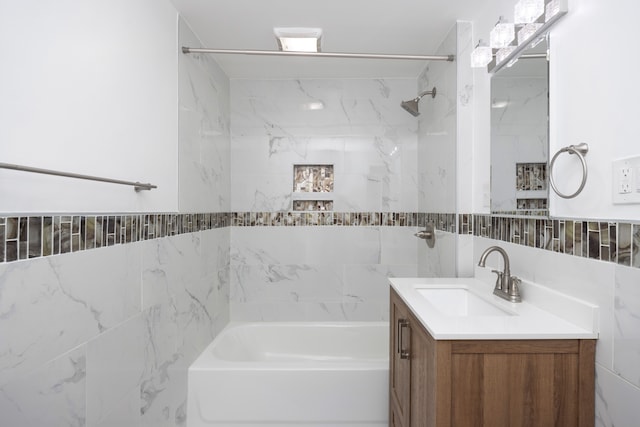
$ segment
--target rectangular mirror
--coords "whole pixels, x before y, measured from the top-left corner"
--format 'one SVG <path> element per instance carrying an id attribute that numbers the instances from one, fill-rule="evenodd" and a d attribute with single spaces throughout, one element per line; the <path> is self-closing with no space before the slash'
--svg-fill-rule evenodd
<path id="1" fill-rule="evenodd" d="M 538 45 L 525 51 L 511 67 L 504 67 L 491 77 L 491 212 L 498 214 L 538 216 L 548 216 L 548 175 L 549 131 L 548 38 L 544 38 Z"/>

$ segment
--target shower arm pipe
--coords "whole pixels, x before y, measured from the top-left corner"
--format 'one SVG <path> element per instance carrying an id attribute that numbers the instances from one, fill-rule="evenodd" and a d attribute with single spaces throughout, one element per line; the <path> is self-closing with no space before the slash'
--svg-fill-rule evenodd
<path id="1" fill-rule="evenodd" d="M 371 59 L 415 60 L 442 61 L 446 61 L 451 62 L 455 60 L 455 55 L 418 55 L 396 54 L 357 53 L 323 52 L 307 52 L 285 51 L 255 50 L 219 49 L 205 48 L 193 48 L 183 46 L 181 51 L 185 54 L 194 53 L 219 54 L 226 54 L 266 56 L 303 57 L 336 58 Z"/>
<path id="2" fill-rule="evenodd" d="M 107 178 L 81 174 L 31 167 L 6 163 L 0 163 L 0 169 L 5 169 L 26 172 L 50 175 L 57 176 L 102 182 L 123 185 L 133 186 L 136 192 L 144 190 L 150 190 L 158 187 L 149 183 L 144 183 Z"/>

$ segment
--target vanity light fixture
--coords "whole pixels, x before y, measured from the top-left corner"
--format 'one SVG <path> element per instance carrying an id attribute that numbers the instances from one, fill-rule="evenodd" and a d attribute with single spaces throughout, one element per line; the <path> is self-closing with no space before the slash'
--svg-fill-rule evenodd
<path id="1" fill-rule="evenodd" d="M 489 48 L 481 40 L 471 54 L 471 66 L 477 68 L 486 66 L 489 73 L 494 73 L 504 67 L 513 65 L 518 59 L 523 51 L 536 45 L 544 39 L 552 25 L 568 12 L 568 0 L 519 0 L 514 8 L 514 22 L 510 23 L 502 15 L 490 34 Z M 490 54 L 492 59 L 487 60 Z"/>
<path id="2" fill-rule="evenodd" d="M 545 12 L 545 4 L 544 0 L 519 0 L 514 7 L 514 24 L 528 24 L 536 22 L 541 15 Z"/>
<path id="3" fill-rule="evenodd" d="M 276 27 L 274 30 L 274 34 L 277 40 L 279 50 L 287 52 L 320 52 L 322 29 L 320 28 L 283 27 Z"/>
<path id="4" fill-rule="evenodd" d="M 500 49 L 509 46 L 515 37 L 515 24 L 507 22 L 501 15 L 498 22 L 495 26 L 490 33 L 490 47 Z"/>
<path id="5" fill-rule="evenodd" d="M 545 9 L 545 22 L 548 22 L 559 13 L 561 12 L 561 8 L 560 0 L 551 0 L 546 4 Z"/>
<path id="6" fill-rule="evenodd" d="M 496 54 L 496 61 L 498 64 L 502 63 L 505 59 L 509 57 L 510 54 L 514 51 L 515 47 L 516 46 L 508 46 L 498 50 Z M 512 64 L 508 65 L 509 66 L 514 64 L 515 60 Z"/>
<path id="7" fill-rule="evenodd" d="M 471 54 L 471 66 L 475 68 L 480 67 L 484 67 L 488 65 L 492 61 L 493 57 L 493 50 L 481 39 Z"/>
<path id="8" fill-rule="evenodd" d="M 518 31 L 517 35 L 518 45 L 526 44 L 531 38 L 543 25 L 539 23 L 530 23 L 525 25 Z M 538 44 L 542 39 L 541 37 L 538 41 Z M 534 47 L 533 45 L 530 47 Z"/>

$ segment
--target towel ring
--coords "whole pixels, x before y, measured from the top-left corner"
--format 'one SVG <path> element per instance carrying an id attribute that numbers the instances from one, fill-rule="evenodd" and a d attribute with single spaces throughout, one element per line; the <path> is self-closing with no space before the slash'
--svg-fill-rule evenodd
<path id="1" fill-rule="evenodd" d="M 577 145 L 572 145 L 560 149 L 553 157 L 550 164 L 549 176 L 550 184 L 552 188 L 558 196 L 567 199 L 576 197 L 583 189 L 586 183 L 588 173 L 587 166 L 584 156 L 587 154 L 589 149 L 588 144 L 584 143 L 581 143 Z M 560 192 L 556 187 L 553 176 L 553 169 L 555 160 L 560 154 L 568 151 L 569 154 L 576 154 L 581 161 L 583 174 L 581 183 L 578 189 L 573 194 L 567 195 Z"/>

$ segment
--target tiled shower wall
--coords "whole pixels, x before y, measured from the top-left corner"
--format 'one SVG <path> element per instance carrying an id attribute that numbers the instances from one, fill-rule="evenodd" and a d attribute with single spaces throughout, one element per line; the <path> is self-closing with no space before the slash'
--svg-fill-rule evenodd
<path id="1" fill-rule="evenodd" d="M 229 320 L 229 250 L 230 242 L 229 189 L 229 82 L 211 58 L 179 55 L 179 134 L 174 153 L 179 153 L 180 180 L 172 199 L 179 202 L 181 214 L 87 215 L 3 216 L 0 220 L 0 234 L 3 238 L 0 270 L 0 427 L 32 426 L 184 426 L 186 421 L 187 367 Z M 184 44 L 199 45 L 184 23 L 179 23 L 179 40 Z M 167 70 L 174 80 L 176 70 Z M 158 11 L 154 3 L 148 12 Z M 113 118 L 118 114 L 106 111 Z"/>
<path id="2" fill-rule="evenodd" d="M 456 182 L 457 166 L 456 161 L 458 101 L 458 77 L 462 71 L 459 61 L 453 62 L 430 62 L 418 78 L 418 92 L 437 89 L 435 98 L 426 95 L 421 101 L 418 134 L 418 174 L 419 178 L 418 201 L 420 212 L 449 213 L 457 211 L 456 202 Z M 456 277 L 456 234 L 437 232 L 435 248 L 429 248 L 423 241 L 418 245 L 419 277 Z M 468 23 L 458 23 L 453 26 L 435 54 L 444 55 L 455 54 L 457 59 L 465 54 L 458 45 L 458 40 L 467 40 L 463 35 L 470 31 Z"/>
<path id="3" fill-rule="evenodd" d="M 233 320 L 380 320 L 388 318 L 388 276 L 409 276 L 417 274 L 417 244 L 422 243 L 412 235 L 418 230 L 417 225 L 408 227 L 388 226 L 384 216 L 393 218 L 394 212 L 404 215 L 417 211 L 417 120 L 400 108 L 400 101 L 416 97 L 416 82 L 411 79 L 325 79 L 321 80 L 232 80 L 232 139 L 231 170 L 232 212 L 262 212 L 281 223 L 288 221 L 293 198 L 300 196 L 292 194 L 294 165 L 334 165 L 334 192 L 326 196 L 332 200 L 335 213 L 307 213 L 312 222 L 344 224 L 345 219 L 372 224 L 366 227 L 305 227 L 307 216 L 298 216 L 301 227 L 236 227 L 232 228 L 231 287 L 231 310 Z"/>

